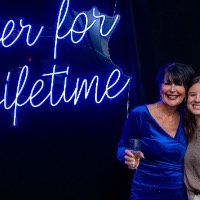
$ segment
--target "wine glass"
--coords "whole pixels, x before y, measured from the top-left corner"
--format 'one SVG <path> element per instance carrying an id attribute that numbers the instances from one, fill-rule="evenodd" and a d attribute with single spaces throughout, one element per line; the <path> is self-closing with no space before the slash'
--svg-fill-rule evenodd
<path id="1" fill-rule="evenodd" d="M 141 143 L 140 139 L 130 139 L 130 150 L 133 154 L 136 160 L 139 160 L 140 159 L 141 147 Z"/>

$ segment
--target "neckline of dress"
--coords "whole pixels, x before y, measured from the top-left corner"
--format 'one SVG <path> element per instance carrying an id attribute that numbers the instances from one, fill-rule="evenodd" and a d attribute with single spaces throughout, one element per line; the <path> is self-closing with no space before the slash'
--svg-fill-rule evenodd
<path id="1" fill-rule="evenodd" d="M 163 129 L 157 121 L 152 115 L 149 110 L 148 105 L 149 104 L 145 104 L 145 107 L 149 115 L 157 125 L 157 127 L 158 125 L 160 129 L 161 128 L 165 133 L 165 134 L 169 135 L 167 136 L 173 139 L 174 139 L 178 136 L 177 135 L 181 122 L 181 114 L 179 109 L 178 109 L 180 116 L 180 118 L 176 132 L 174 137 L 171 136 L 167 131 Z"/>

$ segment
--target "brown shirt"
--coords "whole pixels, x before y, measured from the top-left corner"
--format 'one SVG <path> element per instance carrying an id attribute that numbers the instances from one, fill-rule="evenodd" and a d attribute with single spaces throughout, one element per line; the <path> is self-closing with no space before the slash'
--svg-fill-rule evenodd
<path id="1" fill-rule="evenodd" d="M 200 127 L 197 127 L 194 136 L 190 142 L 189 142 L 185 156 L 184 161 L 184 180 L 187 190 L 191 191 L 196 190 L 194 189 L 200 190 Z"/>

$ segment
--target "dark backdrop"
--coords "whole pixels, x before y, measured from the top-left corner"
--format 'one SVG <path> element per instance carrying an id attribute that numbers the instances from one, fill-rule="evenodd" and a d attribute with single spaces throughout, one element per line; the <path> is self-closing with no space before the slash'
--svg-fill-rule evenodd
<path id="1" fill-rule="evenodd" d="M 128 93 L 130 97 L 128 110 L 139 104 L 150 103 L 157 99 L 157 92 L 155 82 L 155 77 L 160 66 L 169 61 L 176 61 L 190 65 L 200 73 L 199 63 L 200 41 L 200 16 L 199 12 L 200 6 L 198 1 L 177 1 L 167 0 L 161 1 L 157 0 L 151 1 L 142 0 L 138 1 L 134 0 L 94 0 L 71 0 L 71 7 L 78 11 L 88 10 L 95 5 L 101 12 L 111 16 L 116 13 L 121 15 L 120 21 L 109 42 L 109 51 L 112 61 L 121 68 L 125 75 L 132 76 L 132 80 L 130 90 L 126 90 L 119 98 L 97 105 L 92 102 L 81 102 L 78 106 L 60 105 L 55 108 L 47 106 L 37 109 L 25 108 L 20 111 L 20 123 L 17 128 L 11 127 L 11 114 L 1 108 L 0 121 L 1 130 L 0 135 L 0 195 L 2 200 L 10 199 L 31 200 L 60 200 L 64 199 L 71 200 L 108 200 L 112 199 L 127 200 L 132 172 L 128 171 L 125 166 L 116 160 L 116 149 L 127 113 Z M 49 26 L 55 25 L 55 20 L 61 1 L 21 1 L 6 1 L 0 4 L 0 18 L 5 19 L 22 17 L 35 24 Z M 9 65 L 15 63 L 20 64 L 21 60 L 26 59 L 27 54 L 17 59 L 14 54 L 9 59 Z M 6 72 L 10 66 L 1 62 L 1 73 Z M 18 48 L 16 55 L 20 52 Z"/>

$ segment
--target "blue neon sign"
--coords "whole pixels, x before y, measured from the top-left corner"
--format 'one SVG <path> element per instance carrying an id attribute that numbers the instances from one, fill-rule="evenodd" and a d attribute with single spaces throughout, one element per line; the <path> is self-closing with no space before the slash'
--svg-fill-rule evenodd
<path id="1" fill-rule="evenodd" d="M 113 99 L 119 96 L 126 88 L 130 81 L 131 77 L 124 76 L 120 69 L 116 66 L 106 77 L 106 83 L 103 87 L 101 84 L 101 76 L 97 75 L 92 76 L 89 78 L 85 78 L 73 77 L 74 83 L 73 85 L 69 85 L 68 80 L 70 76 L 71 65 L 66 65 L 64 70 L 59 68 L 55 63 L 50 67 L 50 72 L 43 73 L 41 78 L 34 80 L 33 83 L 29 83 L 30 73 L 30 67 L 27 65 L 22 66 L 19 72 L 16 82 L 12 81 L 13 76 L 12 72 L 8 72 L 5 81 L 3 96 L 0 99 L 0 105 L 3 105 L 4 109 L 13 111 L 13 126 L 18 126 L 18 117 L 17 112 L 19 107 L 23 107 L 28 104 L 35 108 L 41 106 L 46 102 L 55 107 L 61 102 L 67 103 L 72 102 L 74 106 L 82 99 L 92 99 L 95 103 L 100 104 L 105 98 L 109 99 Z M 54 37 L 53 59 L 56 61 L 59 57 L 58 48 L 59 50 L 59 43 L 64 42 L 67 38 L 70 39 L 72 45 L 80 45 L 83 41 L 88 33 L 95 35 L 97 31 L 101 38 L 108 42 L 109 37 L 116 27 L 121 16 L 117 15 L 113 16 L 111 20 L 107 20 L 107 16 L 99 12 L 95 6 L 90 11 L 77 13 L 73 20 L 69 14 L 69 0 L 63 0 L 59 12 Z M 25 36 L 27 46 L 30 47 L 37 43 L 46 27 L 42 26 L 36 29 L 36 34 L 31 32 L 36 28 L 29 24 L 23 19 L 18 20 L 20 21 L 10 20 L 4 24 L 0 40 L 1 45 L 6 48 L 12 47 L 18 42 L 20 37 L 24 39 L 21 35 Z M 108 59 L 109 56 L 106 48 L 100 49 L 98 43 L 96 50 L 100 54 L 106 55 L 102 57 Z M 61 91 L 59 92 L 55 90 L 56 85 L 55 81 L 58 76 L 62 76 L 62 82 L 60 83 Z M 99 92 L 100 86 L 101 85 L 101 92 Z"/>

